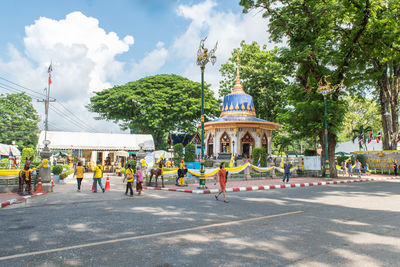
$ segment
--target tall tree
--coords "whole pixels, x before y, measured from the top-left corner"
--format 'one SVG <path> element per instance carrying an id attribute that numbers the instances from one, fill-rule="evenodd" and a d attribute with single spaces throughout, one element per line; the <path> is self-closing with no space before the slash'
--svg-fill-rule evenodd
<path id="1" fill-rule="evenodd" d="M 0 143 L 8 144 L 12 144 L 13 140 L 21 148 L 29 147 L 33 148 L 37 146 L 39 130 L 38 126 L 39 118 L 37 113 L 31 102 L 31 98 L 23 93 L 18 94 L 14 94 L 0 95 Z"/>
<path id="2" fill-rule="evenodd" d="M 223 78 L 220 83 L 220 88 L 219 92 L 220 96 L 224 96 L 231 92 L 235 82 L 236 70 L 239 64 L 241 80 L 245 91 L 253 97 L 256 111 L 258 117 L 268 120 L 275 121 L 279 109 L 285 106 L 285 98 L 282 97 L 287 83 L 284 65 L 279 62 L 278 49 L 267 50 L 266 46 L 261 47 L 255 42 L 247 44 L 242 40 L 240 48 L 232 50 L 232 56 L 227 63 L 222 65 L 220 71 Z"/>
<path id="3" fill-rule="evenodd" d="M 96 95 L 91 98 L 91 102 L 88 107 L 90 111 L 95 112 L 99 114 L 99 118 L 113 121 L 119 124 L 122 129 L 130 129 L 131 133 L 143 133 L 152 134 L 157 148 L 161 149 L 166 147 L 166 137 L 169 132 L 173 131 L 192 132 L 196 130 L 200 119 L 200 107 L 201 87 L 200 83 L 194 82 L 186 78 L 176 75 L 158 75 L 146 77 L 120 86 L 116 86 L 96 93 Z M 205 113 L 207 118 L 212 118 L 218 115 L 220 111 L 218 101 L 215 97 L 207 84 L 204 89 L 205 103 Z"/>
<path id="4" fill-rule="evenodd" d="M 400 69 L 400 1 L 396 0 L 387 0 L 385 1 L 374 1 L 372 6 L 373 12 L 370 13 L 370 22 L 367 26 L 366 31 L 358 45 L 360 51 L 359 58 L 360 80 L 368 83 L 376 88 L 375 92 L 380 103 L 380 110 L 383 133 L 383 148 L 386 150 L 390 149 L 390 133 L 393 132 L 394 136 L 394 140 L 398 140 L 397 137 L 399 133 L 398 120 L 398 108 Z"/>
<path id="5" fill-rule="evenodd" d="M 311 128 L 313 133 L 319 132 L 320 142 L 325 153 L 323 118 L 323 98 L 318 92 L 318 83 L 324 77 L 328 77 L 328 81 L 332 86 L 349 83 L 346 75 L 350 71 L 359 42 L 365 31 L 368 24 L 371 11 L 371 0 L 357 1 L 343 1 L 337 0 L 329 1 L 311 0 L 307 1 L 299 0 L 288 1 L 280 0 L 241 0 L 240 5 L 244 6 L 244 13 L 253 8 L 262 8 L 264 12 L 263 16 L 269 19 L 269 30 L 272 40 L 276 42 L 286 41 L 287 47 L 282 51 L 281 56 L 288 64 L 288 68 L 293 70 L 295 80 L 297 84 L 293 88 L 291 96 L 294 105 L 288 111 L 287 115 L 294 119 L 290 120 L 295 124 L 295 118 L 300 116 L 307 124 L 297 124 L 302 127 L 297 130 L 304 134 L 309 134 Z M 331 177 L 337 177 L 337 171 L 335 165 L 335 150 L 338 130 L 343 118 L 344 108 L 340 90 L 336 90 L 328 98 L 328 149 Z"/>

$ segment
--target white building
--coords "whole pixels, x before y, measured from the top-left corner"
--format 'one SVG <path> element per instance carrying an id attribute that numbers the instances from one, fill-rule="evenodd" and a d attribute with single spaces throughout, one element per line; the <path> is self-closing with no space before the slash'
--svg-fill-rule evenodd
<path id="1" fill-rule="evenodd" d="M 101 161 L 103 165 L 113 165 L 117 158 L 117 156 L 126 155 L 129 153 L 134 154 L 140 149 L 139 144 L 143 144 L 143 150 L 151 152 L 155 150 L 154 143 L 152 135 L 142 134 L 125 134 L 103 133 L 73 132 L 51 131 L 47 131 L 47 138 L 50 142 L 49 149 L 61 151 L 60 150 L 72 152 L 73 155 L 79 155 L 79 157 L 84 158 L 86 162 L 96 163 L 96 161 Z M 40 134 L 37 149 L 40 150 L 44 147 L 43 141 L 45 140 L 45 133 L 43 130 Z M 111 162 L 106 162 L 107 159 Z"/>

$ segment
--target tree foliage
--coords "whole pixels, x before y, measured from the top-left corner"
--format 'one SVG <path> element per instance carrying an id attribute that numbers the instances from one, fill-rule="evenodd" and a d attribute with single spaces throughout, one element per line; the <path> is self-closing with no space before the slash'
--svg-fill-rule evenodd
<path id="1" fill-rule="evenodd" d="M 192 144 L 187 144 L 185 148 L 185 152 L 184 159 L 185 162 L 194 162 L 196 159 L 196 146 Z"/>
<path id="2" fill-rule="evenodd" d="M 240 48 L 232 50 L 232 56 L 228 62 L 222 65 L 220 71 L 223 77 L 220 83 L 220 88 L 219 92 L 220 96 L 225 96 L 231 92 L 235 82 L 236 73 L 238 66 L 238 58 L 239 60 L 240 76 L 245 92 L 253 96 L 254 103 L 256 111 L 258 117 L 269 120 L 274 121 L 279 108 L 284 106 L 285 102 L 283 97 L 283 92 L 286 86 L 285 69 L 283 65 L 279 62 L 278 53 L 278 49 L 268 50 L 265 45 L 262 47 L 255 42 L 247 44 L 242 40 Z"/>
<path id="3" fill-rule="evenodd" d="M 367 145 L 366 147 L 368 137 L 370 134 L 372 130 L 372 127 L 368 126 L 364 127 L 364 125 L 360 125 L 360 126 L 352 131 L 352 141 L 354 144 L 355 140 L 357 140 L 359 145 L 359 149 L 362 150 L 364 147 L 366 151 Z"/>
<path id="4" fill-rule="evenodd" d="M 166 147 L 166 137 L 168 133 L 172 131 L 189 132 L 194 132 L 200 121 L 200 112 L 201 84 L 177 75 L 158 75 L 146 77 L 120 86 L 116 86 L 96 93 L 91 99 L 91 103 L 88 107 L 90 111 L 98 113 L 100 118 L 110 120 L 120 124 L 122 129 L 130 129 L 132 133 L 145 133 L 153 135 L 157 149 L 161 149 Z M 206 84 L 204 90 L 205 104 L 204 108 L 206 117 L 212 118 L 220 113 L 218 100 L 214 98 L 213 93 Z"/>
<path id="5" fill-rule="evenodd" d="M 241 0 L 240 4 L 244 7 L 244 13 L 253 8 L 262 8 L 264 12 L 264 17 L 268 18 L 271 39 L 276 42 L 286 41 L 287 46 L 280 53 L 281 60 L 286 63 L 287 69 L 293 72 L 294 83 L 290 88 L 287 95 L 289 104 L 286 112 L 282 117 L 299 135 L 314 136 L 319 136 L 324 154 L 325 150 L 323 119 L 323 97 L 318 91 L 318 83 L 326 76 L 326 80 L 322 85 L 331 84 L 332 88 L 339 85 L 343 82 L 345 86 L 351 83 L 347 75 L 354 67 L 355 58 L 360 39 L 364 35 L 369 21 L 371 10 L 371 4 L 369 0 L 361 2 L 351 1 L 321 1 L 317 0 L 305 1 L 295 0 L 291 1 L 273 0 Z M 337 135 L 341 125 L 346 105 L 342 99 L 343 90 L 336 90 L 328 98 L 328 147 L 331 178 L 337 176 L 334 157 Z"/>
<path id="6" fill-rule="evenodd" d="M 263 147 L 259 148 L 254 148 L 252 154 L 253 161 L 253 165 L 257 166 L 258 164 L 259 159 L 261 167 L 267 167 L 267 156 L 266 149 Z"/>
<path id="7" fill-rule="evenodd" d="M 23 93 L 18 94 L 14 94 L 0 95 L 0 143 L 8 144 L 12 144 L 13 140 L 20 148 L 29 147 L 36 147 L 38 140 L 39 129 L 38 127 L 39 117 L 31 102 L 31 98 Z"/>
<path id="8" fill-rule="evenodd" d="M 173 158 L 175 166 L 179 167 L 181 163 L 181 162 L 184 158 L 183 148 L 184 148 L 183 144 L 181 143 L 177 143 L 179 144 L 175 144 L 173 148 L 174 152 L 174 154 Z"/>

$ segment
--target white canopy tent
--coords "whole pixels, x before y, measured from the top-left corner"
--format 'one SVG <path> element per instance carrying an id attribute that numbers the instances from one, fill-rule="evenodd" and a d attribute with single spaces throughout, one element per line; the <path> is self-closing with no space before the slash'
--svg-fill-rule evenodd
<path id="1" fill-rule="evenodd" d="M 13 156 L 17 158 L 18 159 L 20 158 L 21 154 L 17 147 L 12 145 L 2 144 L 0 144 L 0 155 L 4 157 L 6 156 L 7 158 L 9 155 L 10 149 L 11 149 Z"/>

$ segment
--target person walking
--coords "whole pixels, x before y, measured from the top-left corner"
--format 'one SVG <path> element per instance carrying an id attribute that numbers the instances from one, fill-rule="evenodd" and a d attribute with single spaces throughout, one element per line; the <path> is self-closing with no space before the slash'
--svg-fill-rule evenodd
<path id="1" fill-rule="evenodd" d="M 223 161 L 220 165 L 220 169 L 217 174 L 217 179 L 214 184 L 215 186 L 218 181 L 220 185 L 220 189 L 217 195 L 215 195 L 216 200 L 218 200 L 219 195 L 222 193 L 223 193 L 224 201 L 226 203 L 230 202 L 226 200 L 226 185 L 227 177 L 228 173 L 225 168 L 225 164 Z"/>
<path id="2" fill-rule="evenodd" d="M 285 178 L 286 180 L 287 184 L 289 182 L 290 174 L 290 169 L 291 165 L 289 163 L 287 159 L 286 162 L 284 165 L 284 170 L 283 183 L 285 183 Z"/>
<path id="3" fill-rule="evenodd" d="M 84 174 L 85 170 L 81 161 L 79 161 L 77 166 L 75 168 L 74 177 L 76 177 L 77 181 L 77 191 L 79 192 L 81 191 L 81 187 L 82 179 L 84 178 Z"/>
<path id="4" fill-rule="evenodd" d="M 126 196 L 128 193 L 128 189 L 130 189 L 130 196 L 133 197 L 133 191 L 132 186 L 134 179 L 134 171 L 131 166 L 132 165 L 128 164 L 125 172 L 125 176 L 124 180 L 126 179 L 127 182 L 125 194 Z"/>
<path id="5" fill-rule="evenodd" d="M 103 188 L 101 180 L 103 176 L 103 166 L 101 165 L 101 161 L 97 161 L 97 164 L 94 169 L 94 173 L 93 177 L 94 181 L 94 189 L 93 193 L 97 193 L 97 185 L 98 183 L 103 192 L 104 193 L 105 191 L 104 186 Z"/>
<path id="6" fill-rule="evenodd" d="M 352 165 L 351 160 L 348 160 L 347 163 L 347 171 L 349 175 L 350 178 L 352 175 Z"/>
<path id="7" fill-rule="evenodd" d="M 360 179 L 361 177 L 361 162 L 357 159 L 356 158 L 355 168 L 354 168 L 356 176 L 357 174 Z"/>
<path id="8" fill-rule="evenodd" d="M 346 174 L 346 161 L 344 161 L 343 160 L 342 164 L 341 168 L 342 166 L 343 178 Z"/>
<path id="9" fill-rule="evenodd" d="M 141 167 L 137 167 L 136 178 L 136 190 L 138 193 L 138 195 L 141 195 L 142 189 L 143 178 L 143 174 L 140 168 Z"/>
<path id="10" fill-rule="evenodd" d="M 398 168 L 397 161 L 394 161 L 393 165 L 394 175 L 397 176 L 398 170 Z"/>

